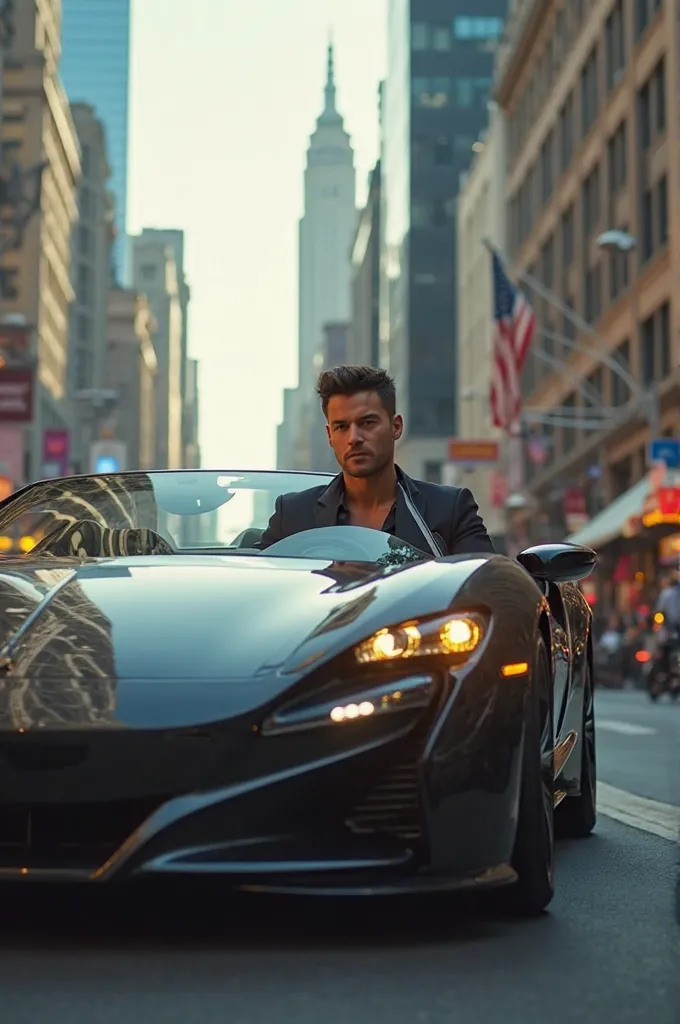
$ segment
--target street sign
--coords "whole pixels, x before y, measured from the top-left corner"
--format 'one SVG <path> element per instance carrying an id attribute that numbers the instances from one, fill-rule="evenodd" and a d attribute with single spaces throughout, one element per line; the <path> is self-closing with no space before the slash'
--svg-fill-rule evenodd
<path id="1" fill-rule="evenodd" d="M 449 441 L 448 448 L 449 461 L 454 463 L 481 464 L 493 464 L 499 462 L 499 445 L 497 441 L 489 440 L 472 440 L 454 439 Z"/>
<path id="2" fill-rule="evenodd" d="M 668 469 L 680 469 L 680 438 L 661 438 L 650 441 L 648 457 L 650 463 L 664 462 Z"/>
<path id="3" fill-rule="evenodd" d="M 94 473 L 114 473 L 125 471 L 127 459 L 127 447 L 125 443 L 115 440 L 102 440 L 90 444 L 90 471 Z"/>

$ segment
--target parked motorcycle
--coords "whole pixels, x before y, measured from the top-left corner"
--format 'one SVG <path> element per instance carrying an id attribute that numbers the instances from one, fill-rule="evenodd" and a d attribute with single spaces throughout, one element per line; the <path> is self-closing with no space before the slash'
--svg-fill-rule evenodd
<path id="1" fill-rule="evenodd" d="M 646 633 L 644 642 L 635 654 L 636 659 L 643 667 L 648 695 L 654 703 L 664 694 L 668 694 L 672 700 L 680 699 L 680 636 L 678 632 L 667 627 L 664 616 L 660 611 L 653 616 L 650 630 Z"/>

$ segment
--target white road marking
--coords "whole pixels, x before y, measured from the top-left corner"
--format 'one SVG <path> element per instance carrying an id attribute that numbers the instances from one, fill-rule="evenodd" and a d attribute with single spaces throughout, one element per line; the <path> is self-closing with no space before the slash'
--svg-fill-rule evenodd
<path id="1" fill-rule="evenodd" d="M 674 842 L 678 842 L 680 838 L 680 807 L 641 797 L 598 781 L 597 788 L 597 809 L 599 813 L 625 824 Z"/>
<path id="2" fill-rule="evenodd" d="M 649 727 L 621 721 L 605 719 L 598 719 L 596 723 L 596 728 L 602 730 L 630 736 L 637 735 L 656 735 L 659 730 Z"/>

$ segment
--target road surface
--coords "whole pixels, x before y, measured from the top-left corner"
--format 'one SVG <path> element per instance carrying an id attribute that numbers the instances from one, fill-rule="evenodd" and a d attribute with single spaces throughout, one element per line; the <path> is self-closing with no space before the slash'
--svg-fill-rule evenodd
<path id="1" fill-rule="evenodd" d="M 673 821 L 667 802 L 677 793 L 673 765 L 680 722 L 680 708 L 649 705 L 639 693 L 598 693 L 600 773 L 604 802 L 615 817 L 600 816 L 596 835 L 585 841 L 559 844 L 558 893 L 547 916 L 531 922 L 503 921 L 471 903 L 326 903 L 250 897 L 230 903 L 195 885 L 124 894 L 52 891 L 49 899 L 31 894 L 4 895 L 0 956 L 0 1021 L 4 1024 L 387 1024 L 561 1024 L 612 1020 L 620 1024 L 677 1024 L 680 1017 L 680 927 L 674 919 L 672 894 L 675 845 L 662 829 Z M 632 815 L 636 827 L 623 823 Z"/>

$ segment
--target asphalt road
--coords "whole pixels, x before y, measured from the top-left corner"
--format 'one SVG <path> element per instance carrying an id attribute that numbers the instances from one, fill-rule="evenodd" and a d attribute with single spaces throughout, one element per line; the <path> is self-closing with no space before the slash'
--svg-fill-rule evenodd
<path id="1" fill-rule="evenodd" d="M 473 901 L 334 903 L 253 897 L 231 901 L 212 890 L 189 885 L 116 894 L 51 890 L 49 897 L 26 890 L 3 893 L 0 938 L 0 1021 L 4 1024 L 334 1024 L 560 1024 L 614 1020 L 619 1024 L 677 1024 L 680 1017 L 680 928 L 674 919 L 672 891 L 675 845 L 667 839 L 601 816 L 596 833 L 590 840 L 559 844 L 558 893 L 547 916 L 531 922 L 504 921 Z M 600 733 L 600 776 L 618 792 L 627 782 L 637 795 L 659 801 L 674 789 L 661 755 L 667 722 L 675 722 L 667 736 L 671 747 L 680 709 L 650 706 L 636 693 L 598 694 L 599 720 L 660 730 L 654 735 L 604 725 Z"/>
<path id="2" fill-rule="evenodd" d="M 605 782 L 644 798 L 676 804 L 680 801 L 680 702 L 673 705 L 666 696 L 656 703 L 652 703 L 644 692 L 630 690 L 620 691 L 597 690 L 596 695 L 598 762 L 598 776 Z"/>

